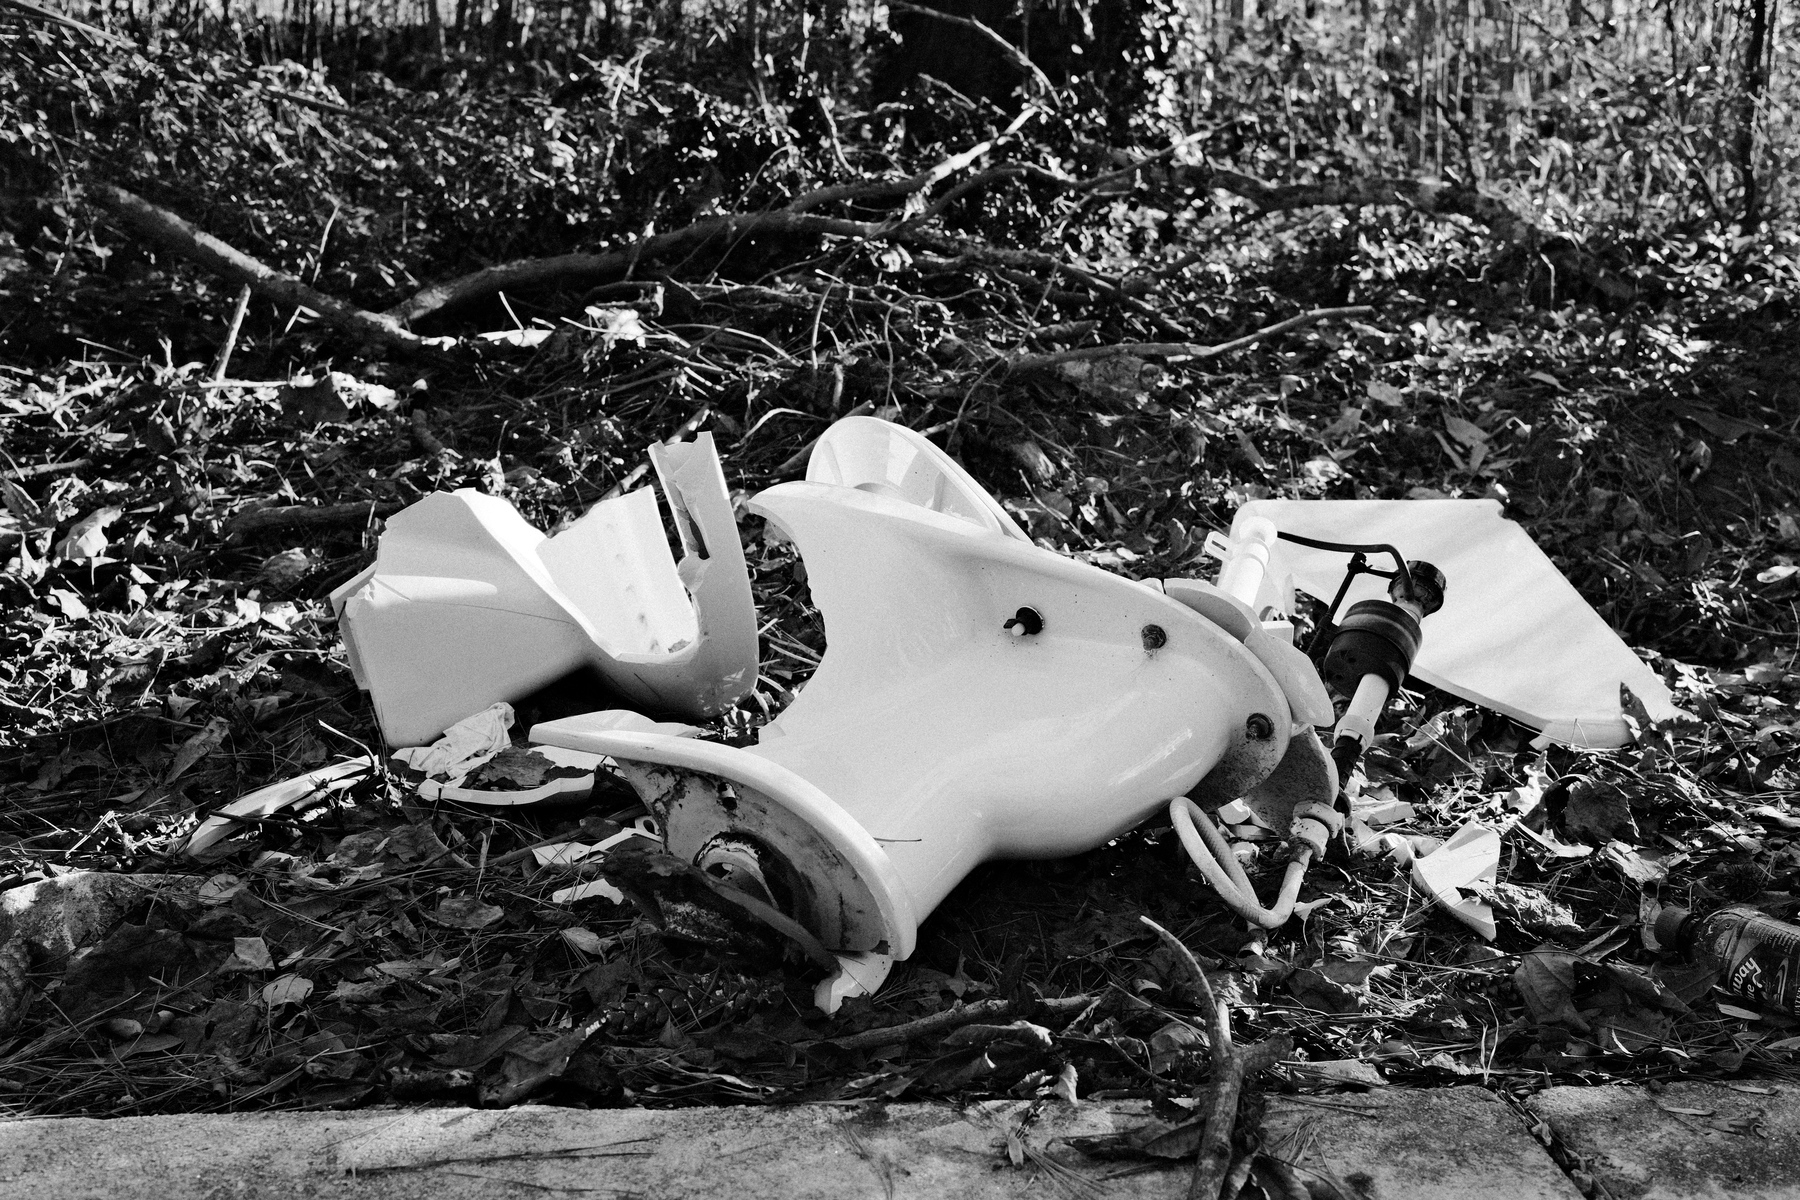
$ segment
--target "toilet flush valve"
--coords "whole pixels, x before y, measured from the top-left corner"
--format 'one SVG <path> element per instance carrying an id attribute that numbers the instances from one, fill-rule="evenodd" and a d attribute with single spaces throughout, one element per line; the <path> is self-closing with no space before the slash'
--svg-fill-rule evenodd
<path id="1" fill-rule="evenodd" d="M 1350 700 L 1336 727 L 1332 755 L 1342 780 L 1347 780 L 1363 752 L 1373 742 L 1375 725 L 1388 701 L 1406 678 L 1422 644 L 1421 621 L 1442 607 L 1446 583 L 1443 573 L 1428 562 L 1412 561 L 1394 574 L 1389 587 L 1389 600 L 1369 599 L 1352 605 L 1334 628 L 1320 671 L 1329 687 Z"/>

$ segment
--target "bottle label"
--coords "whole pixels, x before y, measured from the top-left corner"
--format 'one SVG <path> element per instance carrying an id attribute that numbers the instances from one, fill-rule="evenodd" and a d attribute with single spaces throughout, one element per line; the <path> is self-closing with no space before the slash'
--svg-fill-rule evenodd
<path id="1" fill-rule="evenodd" d="M 1792 928 L 1759 914 L 1754 916 L 1739 916 L 1723 926 L 1712 940 L 1711 951 L 1722 967 L 1720 986 L 1729 992 L 1778 1012 L 1800 1016 L 1800 938 Z"/>

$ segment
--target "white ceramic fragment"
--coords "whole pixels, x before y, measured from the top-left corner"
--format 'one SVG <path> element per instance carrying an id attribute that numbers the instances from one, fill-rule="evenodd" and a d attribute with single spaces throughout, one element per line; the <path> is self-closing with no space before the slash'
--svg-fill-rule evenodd
<path id="1" fill-rule="evenodd" d="M 755 612 L 733 510 L 710 433 L 688 443 L 654 446 L 650 451 L 684 550 L 678 567 L 670 551 L 655 493 L 646 488 L 600 503 L 567 529 L 548 539 L 502 500 L 467 489 L 428 496 L 388 520 L 373 567 L 332 594 L 356 680 L 370 692 L 384 736 L 392 747 L 428 744 L 454 722 L 495 702 L 515 700 L 573 671 L 591 668 L 624 697 L 647 709 L 703 718 L 723 711 L 754 687 L 758 662 Z"/>
<path id="2" fill-rule="evenodd" d="M 604 880 L 592 880 L 558 890 L 552 893 L 551 899 L 553 903 L 568 904 L 587 899 L 602 898 L 617 904 L 624 902 L 625 898 L 622 892 L 615 886 Z"/>
<path id="3" fill-rule="evenodd" d="M 845 1000 L 873 994 L 887 978 L 895 961 L 891 955 L 873 952 L 854 954 L 836 954 L 839 969 L 815 986 L 814 1005 L 828 1015 L 836 1013 Z"/>
<path id="4" fill-rule="evenodd" d="M 202 857 L 214 845 L 252 826 L 233 818 L 263 818 L 304 803 L 321 799 L 349 787 L 375 769 L 369 756 L 357 756 L 256 790 L 228 803 L 201 824 L 189 838 L 181 852 L 191 857 Z"/>
<path id="5" fill-rule="evenodd" d="M 585 795 L 593 790 L 596 773 L 607 761 L 601 756 L 552 746 L 535 745 L 528 747 L 556 765 L 581 771 L 580 775 L 552 778 L 536 788 L 497 789 L 468 787 L 466 779 L 511 742 L 507 741 L 490 752 L 472 756 L 440 772 L 448 778 L 424 780 L 415 789 L 422 798 L 493 807 L 515 807 L 557 798 Z M 569 719 L 579 727 L 601 730 L 626 730 L 661 733 L 678 737 L 693 737 L 700 732 L 698 727 L 678 722 L 658 722 L 631 710 L 615 709 L 597 711 Z M 457 725 L 428 750 L 435 751 L 449 740 L 451 732 L 483 718 L 482 713 Z M 399 751 L 393 756 L 416 766 L 407 756 L 426 748 Z M 510 705 L 496 705 L 495 709 L 504 709 L 507 728 L 512 720 Z"/>
<path id="6" fill-rule="evenodd" d="M 1343 543 L 1391 543 L 1407 558 L 1433 562 L 1448 580 L 1444 606 L 1423 622 L 1423 644 L 1411 672 L 1421 681 L 1512 717 L 1563 744 L 1614 748 L 1631 740 L 1620 704 L 1620 685 L 1627 685 L 1656 720 L 1677 715 L 1666 687 L 1574 589 L 1519 525 L 1502 517 L 1498 501 L 1483 500 L 1253 501 L 1239 509 L 1233 532 L 1265 519 L 1284 532 Z M 1291 574 L 1297 587 L 1328 603 L 1342 581 L 1349 556 L 1278 541 L 1270 545 L 1269 578 Z M 1364 575 L 1352 585 L 1344 604 L 1386 595 L 1387 580 Z M 1387 556 L 1372 557 L 1375 567 L 1390 568 Z"/>
<path id="7" fill-rule="evenodd" d="M 1496 928 L 1492 908 L 1484 902 L 1462 895 L 1460 890 L 1479 882 L 1496 883 L 1502 841 L 1498 831 L 1471 820 L 1440 847 L 1411 859 L 1411 874 L 1414 885 L 1452 915 L 1490 941 L 1495 937 Z M 1389 833 L 1383 840 L 1399 837 Z"/>
<path id="8" fill-rule="evenodd" d="M 805 477 L 808 481 L 835 484 L 897 498 L 967 521 L 979 527 L 1027 542 L 1031 539 L 995 499 L 947 453 L 914 430 L 874 417 L 856 416 L 838 420 L 819 438 L 810 456 Z"/>

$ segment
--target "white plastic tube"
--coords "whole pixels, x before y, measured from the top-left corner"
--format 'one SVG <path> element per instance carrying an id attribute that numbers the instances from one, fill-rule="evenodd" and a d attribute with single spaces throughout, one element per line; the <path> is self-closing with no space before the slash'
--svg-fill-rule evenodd
<path id="1" fill-rule="evenodd" d="M 1208 815 L 1186 796 L 1171 799 L 1169 810 L 1171 822 L 1186 852 L 1207 881 L 1233 911 L 1255 926 L 1270 929 L 1281 927 L 1291 918 L 1312 851 L 1303 848 L 1288 865 L 1276 903 L 1270 908 L 1262 907 L 1247 876 L 1219 830 Z"/>
<path id="2" fill-rule="evenodd" d="M 1278 537 L 1275 525 L 1265 518 L 1252 518 L 1243 522 L 1232 538 L 1232 551 L 1221 567 L 1217 585 L 1220 590 L 1241 601 L 1255 612 L 1257 596 L 1268 568 L 1271 547 Z"/>
<path id="3" fill-rule="evenodd" d="M 1352 737 L 1366 749 L 1373 742 L 1375 726 L 1391 694 L 1391 689 L 1380 675 L 1370 674 L 1362 677 L 1353 696 L 1335 729 L 1335 738 Z"/>

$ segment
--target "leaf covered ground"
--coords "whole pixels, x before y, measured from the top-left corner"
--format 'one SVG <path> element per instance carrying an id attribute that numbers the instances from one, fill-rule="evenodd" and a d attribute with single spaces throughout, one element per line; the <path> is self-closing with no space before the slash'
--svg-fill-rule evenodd
<path id="1" fill-rule="evenodd" d="M 178 48 L 124 52 L 23 23 L 6 32 L 37 70 L 5 162 L 36 199 L 7 202 L 0 317 L 0 888 L 108 871 L 134 882 L 87 884 L 106 927 L 73 956 L 0 954 L 0 1099 L 15 1112 L 96 1114 L 344 1106 L 395 1100 L 677 1105 L 866 1097 L 1189 1096 L 1206 1068 L 1189 983 L 1138 917 L 1149 914 L 1200 952 L 1247 1038 L 1286 1032 L 1299 1048 L 1271 1088 L 1466 1081 L 1514 1091 L 1557 1080 L 1794 1074 L 1800 1022 L 1722 998 L 1710 978 L 1641 946 L 1645 894 L 1700 909 L 1743 901 L 1788 918 L 1800 907 L 1800 407 L 1784 238 L 1669 241 L 1657 253 L 1658 304 L 1610 311 L 1557 296 L 1474 227 L 1385 209 L 1260 215 L 1149 163 L 1170 147 L 1138 129 L 1122 168 L 1074 95 L 1025 119 L 917 84 L 900 103 L 819 123 L 708 94 L 648 52 L 559 72 L 336 89 L 319 73 Z M 383 517 L 435 489 L 478 487 L 552 530 L 603 496 L 643 483 L 647 444 L 709 430 L 737 500 L 801 472 L 808 440 L 852 411 L 900 421 L 947 447 L 1044 545 L 1133 578 L 1211 574 L 1200 544 L 1248 497 L 1495 496 L 1668 683 L 1691 720 L 1651 726 L 1624 752 L 1540 750 L 1510 721 L 1425 689 L 1402 696 L 1369 760 L 1365 802 L 1412 806 L 1387 832 L 1440 839 L 1474 817 L 1505 831 L 1493 944 L 1426 904 L 1385 855 L 1338 849 L 1308 877 L 1309 917 L 1254 943 L 1187 866 L 1165 822 L 1068 861 L 983 866 L 925 924 L 919 950 L 879 993 L 826 1018 L 810 1002 L 819 971 L 761 928 L 682 926 L 650 903 L 552 902 L 582 871 L 539 865 L 531 847 L 615 831 L 634 811 L 629 791 L 605 779 L 591 797 L 518 809 L 424 802 L 399 771 L 367 775 L 328 804 L 248 826 L 203 864 L 178 853 L 205 815 L 246 791 L 379 746 L 370 710 L 353 685 L 324 597 L 371 561 Z M 723 212 L 769 211 L 817 187 L 920 173 L 986 139 L 990 165 L 1023 162 L 1082 188 L 1021 174 L 949 197 L 970 173 L 836 202 L 847 219 L 918 221 L 903 238 L 749 236 L 644 264 L 629 278 L 494 297 L 429 317 L 428 332 L 468 339 L 444 359 L 410 360 L 361 346 L 306 316 L 254 300 L 224 381 L 211 377 L 236 289 L 132 241 L 85 201 L 92 182 L 128 183 L 229 241 L 373 309 L 495 259 L 617 243 Z M 711 732 L 742 744 L 803 685 L 826 645 L 799 563 L 746 513 L 741 524 L 765 638 L 757 691 Z M 1315 307 L 1371 308 L 1204 361 L 1132 356 L 1024 370 L 1021 357 L 1121 342 L 1221 343 Z M 870 1032 L 982 1000 L 992 1022 L 895 1041 Z M 574 683 L 521 702 L 519 724 L 608 703 Z M 654 894 L 657 865 L 621 855 L 612 873 Z"/>

